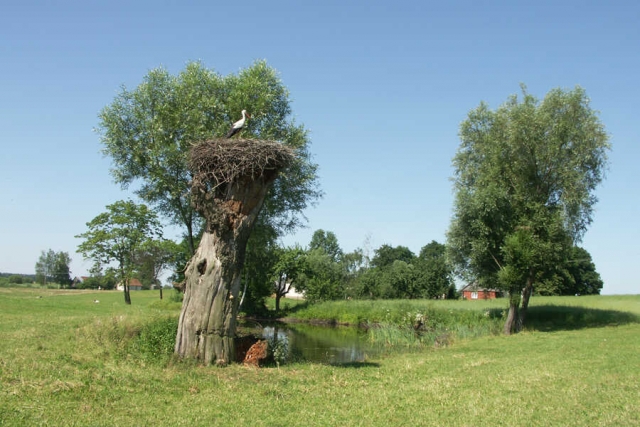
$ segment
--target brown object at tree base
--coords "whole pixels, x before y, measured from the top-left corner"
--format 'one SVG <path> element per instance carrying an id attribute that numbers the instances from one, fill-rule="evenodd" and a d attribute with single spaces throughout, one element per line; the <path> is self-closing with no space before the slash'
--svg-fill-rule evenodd
<path id="1" fill-rule="evenodd" d="M 206 364 L 224 365 L 232 362 L 234 354 L 234 339 L 240 287 L 240 275 L 244 261 L 246 243 L 268 190 L 280 171 L 295 160 L 294 150 L 277 142 L 248 139 L 215 139 L 198 144 L 192 150 L 189 164 L 193 175 L 191 189 L 193 206 L 207 221 L 206 228 L 197 251 L 187 265 L 185 271 L 184 297 L 176 339 L 175 352 L 182 357 L 195 358 Z"/>
<path id="2" fill-rule="evenodd" d="M 268 344 L 266 340 L 261 340 L 252 345 L 248 351 L 244 359 L 243 364 L 246 366 L 252 366 L 259 367 L 261 361 L 267 358 L 267 354 Z"/>

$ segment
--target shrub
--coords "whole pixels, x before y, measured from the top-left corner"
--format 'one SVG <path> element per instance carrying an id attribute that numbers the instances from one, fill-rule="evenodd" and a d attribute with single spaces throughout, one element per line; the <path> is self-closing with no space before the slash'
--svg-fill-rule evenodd
<path id="1" fill-rule="evenodd" d="M 147 361 L 163 362 L 173 354 L 178 326 L 178 319 L 174 317 L 158 317 L 143 325 L 136 339 L 133 347 L 137 356 Z"/>
<path id="2" fill-rule="evenodd" d="M 78 332 L 81 337 L 93 342 L 100 352 L 115 359 L 130 359 L 135 362 L 139 361 L 157 363 L 166 363 L 173 353 L 178 324 L 177 316 L 156 316 L 147 321 L 133 320 L 125 316 L 115 316 L 106 321 L 99 319 L 93 323 L 82 328 Z"/>
<path id="3" fill-rule="evenodd" d="M 18 284 L 22 284 L 23 282 L 23 277 L 19 275 L 12 275 L 8 277 L 8 281 L 9 283 Z"/>
<path id="4" fill-rule="evenodd" d="M 174 290 L 170 295 L 169 299 L 173 302 L 182 302 L 184 297 L 184 294 L 178 290 L 174 288 Z"/>
<path id="5" fill-rule="evenodd" d="M 289 358 L 289 348 L 288 339 L 284 338 L 278 338 L 276 333 L 274 336 L 268 339 L 267 356 L 267 360 L 276 364 L 278 367 L 287 363 Z"/>

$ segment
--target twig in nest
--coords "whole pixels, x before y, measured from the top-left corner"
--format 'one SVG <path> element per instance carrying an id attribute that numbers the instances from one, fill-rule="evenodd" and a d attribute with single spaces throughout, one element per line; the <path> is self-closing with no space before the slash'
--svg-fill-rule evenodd
<path id="1" fill-rule="evenodd" d="M 203 142 L 192 148 L 189 165 L 194 177 L 194 181 L 207 182 L 212 188 L 241 179 L 249 178 L 254 179 L 268 170 L 279 170 L 292 162 L 295 156 L 294 149 L 277 142 L 251 139 L 215 139 Z"/>

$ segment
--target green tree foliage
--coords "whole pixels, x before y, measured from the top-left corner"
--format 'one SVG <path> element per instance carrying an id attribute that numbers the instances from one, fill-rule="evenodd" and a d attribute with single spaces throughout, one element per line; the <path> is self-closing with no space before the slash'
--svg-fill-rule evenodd
<path id="1" fill-rule="evenodd" d="M 187 165 L 187 156 L 191 147 L 199 141 L 224 136 L 232 123 L 240 117 L 240 110 L 247 109 L 252 116 L 242 136 L 281 141 L 297 150 L 297 159 L 274 183 L 266 200 L 256 227 L 267 227 L 273 229 L 276 236 L 294 229 L 301 224 L 301 212 L 321 195 L 317 187 L 316 165 L 310 161 L 308 132 L 292 120 L 289 93 L 279 78 L 277 72 L 262 60 L 236 74 L 222 76 L 196 62 L 189 63 L 183 71 L 174 76 L 162 68 L 151 70 L 137 88 L 131 91 L 123 88 L 112 104 L 102 110 L 98 127 L 104 147 L 103 152 L 111 158 L 114 166 L 111 172 L 116 182 L 125 188 L 136 181 L 140 184 L 135 193 L 177 224 L 184 226 L 190 253 L 195 253 L 197 231 L 201 225 L 201 220 L 191 206 L 189 187 L 190 175 Z"/>
<path id="2" fill-rule="evenodd" d="M 275 305 L 276 313 L 280 308 L 280 301 L 292 288 L 297 287 L 302 275 L 305 265 L 305 253 L 303 249 L 297 246 L 276 250 L 277 260 L 273 268 L 272 280 L 275 286 Z"/>
<path id="3" fill-rule="evenodd" d="M 402 246 L 393 247 L 387 244 L 383 244 L 382 246 L 374 251 L 374 256 L 372 259 L 371 266 L 381 268 L 392 265 L 396 261 L 402 261 L 406 263 L 410 263 L 414 260 L 415 256 L 409 248 Z"/>
<path id="4" fill-rule="evenodd" d="M 22 284 L 24 281 L 22 276 L 21 275 L 13 274 L 15 275 L 11 275 L 7 278 L 7 282 L 11 284 Z"/>
<path id="5" fill-rule="evenodd" d="M 37 282 L 46 285 L 47 282 L 52 280 L 52 277 L 55 266 L 56 254 L 51 248 L 47 251 L 42 251 L 40 256 L 38 260 L 35 265 L 36 278 Z"/>
<path id="6" fill-rule="evenodd" d="M 314 232 L 304 258 L 304 263 L 299 274 L 299 278 L 296 288 L 303 291 L 306 299 L 311 302 L 340 299 L 348 296 L 346 285 L 348 274 L 349 263 L 353 266 L 354 256 L 345 264 L 344 254 L 339 245 L 337 238 L 333 232 L 320 229 Z"/>
<path id="7" fill-rule="evenodd" d="M 341 264 L 334 261 L 331 255 L 325 253 L 323 249 L 319 248 L 308 251 L 305 260 L 304 272 L 300 281 L 300 290 L 304 291 L 305 298 L 310 302 L 333 300 L 346 297 L 343 286 L 343 269 Z"/>
<path id="8" fill-rule="evenodd" d="M 103 269 L 101 264 L 94 262 L 93 266 L 90 268 L 89 273 L 91 275 L 81 282 L 76 284 L 77 289 L 95 289 L 110 290 L 116 288 L 117 278 L 117 272 L 109 266 L 103 274 Z"/>
<path id="9" fill-rule="evenodd" d="M 170 280 L 173 282 L 174 286 L 181 286 L 184 282 L 185 278 L 184 274 L 186 266 L 192 255 L 190 245 L 191 247 L 191 239 L 184 234 L 183 237 L 177 245 L 172 268 L 173 272 L 170 276 Z M 197 247 L 202 236 L 202 230 L 200 230 L 196 236 L 194 241 Z"/>
<path id="10" fill-rule="evenodd" d="M 572 244 L 580 240 L 592 220 L 593 207 L 597 200 L 593 192 L 603 178 L 607 163 L 608 137 L 595 111 L 591 109 L 585 91 L 578 87 L 572 90 L 553 89 L 540 101 L 525 91 L 524 86 L 522 100 L 514 95 L 494 112 L 484 103 L 470 112 L 460 129 L 461 144 L 453 160 L 455 198 L 454 213 L 448 235 L 449 257 L 459 274 L 469 280 L 477 280 L 484 285 L 501 287 L 510 293 L 510 311 L 505 327 L 506 334 L 517 330 L 524 320 L 528 299 L 535 284 L 550 280 L 561 273 L 558 269 Z"/>
<path id="11" fill-rule="evenodd" d="M 70 274 L 70 264 L 72 260 L 67 252 L 58 252 L 55 257 L 55 260 L 53 270 L 53 278 L 54 282 L 58 283 L 63 287 L 69 287 L 72 281 Z"/>
<path id="12" fill-rule="evenodd" d="M 254 227 L 251 235 L 248 241 L 245 254 L 245 265 L 243 271 L 243 290 L 240 305 L 243 312 L 250 314 L 255 314 L 259 315 L 266 310 L 264 302 L 266 298 L 272 295 L 274 291 L 272 277 L 273 268 L 278 260 L 278 254 L 279 248 L 277 244 L 277 236 L 275 230 L 270 227 Z"/>
<path id="13" fill-rule="evenodd" d="M 100 214 L 86 224 L 89 230 L 75 237 L 85 239 L 78 247 L 78 252 L 88 259 L 92 259 L 97 265 L 107 265 L 113 262 L 117 263 L 117 280 L 124 285 L 125 303 L 131 304 L 129 289 L 129 281 L 133 274 L 135 267 L 135 254 L 140 251 L 146 242 L 155 237 L 161 238 L 161 225 L 157 218 L 156 214 L 143 204 L 139 205 L 131 201 L 118 201 L 106 207 L 107 211 Z"/>
<path id="14" fill-rule="evenodd" d="M 151 239 L 144 242 L 135 254 L 136 274 L 141 283 L 153 285 L 160 290 L 160 299 L 163 299 L 162 290 L 162 285 L 159 279 L 160 275 L 171 265 L 175 262 L 176 257 L 180 255 L 180 246 L 171 240 L 161 239 Z"/>
<path id="15" fill-rule="evenodd" d="M 326 231 L 319 229 L 315 231 L 309 244 L 309 250 L 312 251 L 320 248 L 324 253 L 330 257 L 333 262 L 337 262 L 341 261 L 343 254 L 342 250 L 339 245 L 336 235 L 330 231 Z"/>
<path id="16" fill-rule="evenodd" d="M 418 281 L 420 282 L 417 287 L 420 291 L 420 296 L 427 298 L 434 298 L 438 297 L 455 298 L 455 285 L 451 268 L 446 259 L 446 246 L 434 240 L 422 248 L 419 255 L 415 261 L 419 275 Z"/>
<path id="17" fill-rule="evenodd" d="M 394 298 L 402 298 L 406 293 L 413 294 L 416 276 L 416 272 L 412 263 L 415 259 L 415 256 L 409 248 L 402 246 L 393 247 L 387 244 L 384 244 L 374 251 L 374 255 L 371 261 L 371 268 L 361 277 L 360 288 L 360 292 L 364 297 L 389 299 Z"/>
<path id="18" fill-rule="evenodd" d="M 402 246 L 394 247 L 386 244 L 375 250 L 373 259 L 369 266 L 361 248 L 345 254 L 340 247 L 334 233 L 318 229 L 313 235 L 311 242 L 304 258 L 304 266 L 302 270 L 296 269 L 299 278 L 295 288 L 303 291 L 307 300 L 311 302 L 348 298 L 376 299 L 415 298 L 454 298 L 456 293 L 451 270 L 446 261 L 444 245 L 434 241 L 423 247 L 418 258 L 409 248 Z M 279 253 L 289 255 L 299 261 L 299 252 L 291 249 L 279 249 Z M 274 271 L 285 271 L 281 264 L 287 265 L 288 260 L 285 256 L 279 255 L 282 261 Z"/>
<path id="19" fill-rule="evenodd" d="M 362 249 L 358 248 L 352 252 L 346 253 L 342 255 L 341 263 L 343 271 L 343 287 L 346 296 L 350 298 L 356 298 L 360 296 L 358 293 L 359 287 L 359 281 L 362 275 L 366 270 L 366 260 Z"/>
<path id="20" fill-rule="evenodd" d="M 42 252 L 35 266 L 36 276 L 36 281 L 45 285 L 49 282 L 57 283 L 62 286 L 69 286 L 71 282 L 70 273 L 70 268 L 71 258 L 67 252 L 57 252 L 51 249 Z"/>
<path id="21" fill-rule="evenodd" d="M 573 246 L 568 253 L 568 257 L 564 262 L 561 268 L 562 272 L 551 280 L 547 280 L 536 287 L 537 292 L 543 295 L 599 295 L 603 286 L 603 282 L 588 251 L 581 247 Z"/>
<path id="22" fill-rule="evenodd" d="M 566 281 L 561 293 L 563 295 L 599 295 L 603 286 L 603 282 L 588 251 L 575 245 L 571 250 L 570 257 L 567 263 L 567 268 L 569 279 Z"/>
<path id="23" fill-rule="evenodd" d="M 358 283 L 360 297 L 367 298 L 381 298 L 385 299 L 396 298 L 428 298 L 455 297 L 455 290 L 451 270 L 448 266 L 445 256 L 445 245 L 433 241 L 422 248 L 420 254 L 417 258 L 409 249 L 403 246 L 393 247 L 386 244 L 375 250 L 371 268 L 361 274 Z"/>

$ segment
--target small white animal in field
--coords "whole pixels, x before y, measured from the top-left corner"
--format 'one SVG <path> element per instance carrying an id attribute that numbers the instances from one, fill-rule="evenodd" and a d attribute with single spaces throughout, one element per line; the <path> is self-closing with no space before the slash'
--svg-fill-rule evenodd
<path id="1" fill-rule="evenodd" d="M 95 303 L 99 303 L 100 301 L 96 299 L 97 300 L 92 301 Z"/>

